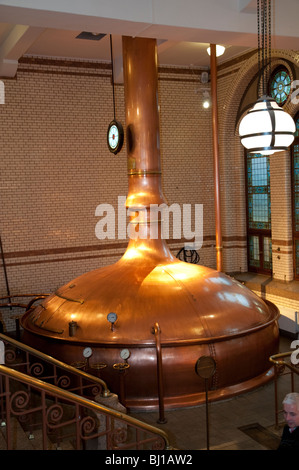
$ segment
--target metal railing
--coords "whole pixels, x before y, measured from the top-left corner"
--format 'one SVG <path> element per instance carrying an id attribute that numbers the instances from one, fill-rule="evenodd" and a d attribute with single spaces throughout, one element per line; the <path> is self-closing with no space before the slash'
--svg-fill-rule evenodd
<path id="1" fill-rule="evenodd" d="M 5 364 L 10 367 L 45 381 L 52 381 L 54 385 L 64 388 L 77 393 L 83 396 L 91 397 L 100 394 L 104 396 L 109 396 L 110 392 L 106 383 L 101 379 L 73 366 L 62 362 L 31 347 L 12 338 L 0 333 L 0 339 L 5 343 Z"/>
<path id="2" fill-rule="evenodd" d="M 275 426 L 278 427 L 279 423 L 279 414 L 282 410 L 279 409 L 278 398 L 278 377 L 283 374 L 286 368 L 288 369 L 287 373 L 290 374 L 291 384 L 291 392 L 294 392 L 294 374 L 299 376 L 299 364 L 295 365 L 285 359 L 292 357 L 293 351 L 289 351 L 291 352 L 286 352 L 280 353 L 273 355 L 269 358 L 270 362 L 274 364 L 274 382 L 275 404 Z"/>
<path id="3" fill-rule="evenodd" d="M 22 427 L 30 431 L 32 426 L 39 420 L 39 427 L 42 431 L 42 450 L 49 450 L 53 444 L 60 448 L 62 442 L 66 440 L 73 443 L 73 448 L 77 450 L 94 449 L 110 450 L 147 449 L 171 449 L 167 435 L 164 431 L 142 422 L 123 413 L 118 412 L 86 398 L 10 368 L 0 364 L 0 379 L 1 385 L 0 398 L 4 405 L 5 413 L 6 442 L 8 451 L 13 449 L 12 428 L 12 419 L 16 418 L 22 423 Z"/>

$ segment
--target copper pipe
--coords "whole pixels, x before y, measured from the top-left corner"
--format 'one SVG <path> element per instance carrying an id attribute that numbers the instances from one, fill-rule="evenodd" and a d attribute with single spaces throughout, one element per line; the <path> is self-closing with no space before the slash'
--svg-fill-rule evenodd
<path id="1" fill-rule="evenodd" d="M 161 344 L 160 337 L 160 333 L 161 333 L 159 324 L 157 323 L 156 322 L 153 328 L 153 332 L 155 336 L 156 345 L 157 365 L 157 375 L 158 385 L 159 407 L 159 418 L 158 423 L 162 424 L 167 422 L 164 415 L 164 391 L 163 382 L 162 359 Z"/>
<path id="2" fill-rule="evenodd" d="M 157 48 L 155 39 L 123 37 L 123 48 L 124 82 L 126 110 L 127 143 L 129 186 L 127 198 L 127 207 L 134 208 L 141 205 L 147 207 L 151 204 L 161 204 L 165 202 L 161 187 L 160 141 L 159 126 L 157 61 Z"/>
<path id="3" fill-rule="evenodd" d="M 126 109 L 126 123 L 128 166 L 128 193 L 126 201 L 126 205 L 131 214 L 130 221 L 132 232 L 136 230 L 139 234 L 137 238 L 131 237 L 125 257 L 131 257 L 131 248 L 134 254 L 140 249 L 143 257 L 145 249 L 150 257 L 170 260 L 174 258 L 164 240 L 161 239 L 161 211 L 157 210 L 156 214 L 153 218 L 153 206 L 159 207 L 166 204 L 162 189 L 161 176 L 160 142 L 158 88 L 158 69 L 157 48 L 156 39 L 123 37 L 122 41 L 123 49 L 124 89 Z M 151 236 L 151 230 L 155 230 L 156 238 Z M 137 215 L 140 223 L 134 225 Z"/>
<path id="4" fill-rule="evenodd" d="M 218 272 L 223 270 L 222 247 L 221 218 L 220 191 L 219 162 L 219 145 L 218 138 L 219 134 L 218 125 L 218 115 L 217 92 L 217 70 L 216 47 L 215 43 L 210 45 L 211 53 L 210 57 L 211 77 L 212 112 L 212 122 L 213 144 L 214 166 L 214 179 L 215 215 L 216 243 L 216 264 Z"/>

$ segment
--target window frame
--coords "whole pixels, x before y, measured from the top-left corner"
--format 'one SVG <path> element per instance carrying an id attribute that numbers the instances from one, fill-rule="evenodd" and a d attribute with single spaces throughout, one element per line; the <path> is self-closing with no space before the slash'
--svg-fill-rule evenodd
<path id="1" fill-rule="evenodd" d="M 272 72 L 269 79 L 268 86 L 268 95 L 274 99 L 280 107 L 284 106 L 284 105 L 287 101 L 291 93 L 291 88 L 292 78 L 290 73 L 286 66 L 282 65 L 277 66 Z M 290 88 L 289 92 L 286 97 L 284 101 L 279 103 L 280 102 L 277 102 L 276 98 L 272 96 L 271 90 L 272 88 L 272 83 L 274 79 L 274 77 L 281 71 L 286 72 L 289 77 L 290 81 Z"/>

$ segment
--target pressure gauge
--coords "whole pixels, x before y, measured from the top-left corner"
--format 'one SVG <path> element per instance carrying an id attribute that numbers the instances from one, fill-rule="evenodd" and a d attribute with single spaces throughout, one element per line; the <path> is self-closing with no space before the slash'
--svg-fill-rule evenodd
<path id="1" fill-rule="evenodd" d="M 117 319 L 117 314 L 113 312 L 110 312 L 107 316 L 108 321 L 111 323 L 115 323 L 115 322 Z"/>
<path id="2" fill-rule="evenodd" d="M 111 329 L 113 332 L 114 328 L 114 323 L 116 322 L 117 318 L 117 314 L 113 312 L 111 312 L 107 315 L 107 319 L 111 324 Z"/>
<path id="3" fill-rule="evenodd" d="M 86 347 L 83 351 L 83 355 L 86 359 L 87 358 L 91 357 L 92 353 L 92 348 L 90 347 Z"/>
<path id="4" fill-rule="evenodd" d="M 123 360 L 127 360 L 130 356 L 130 351 L 127 349 L 123 349 L 120 353 L 120 355 Z"/>

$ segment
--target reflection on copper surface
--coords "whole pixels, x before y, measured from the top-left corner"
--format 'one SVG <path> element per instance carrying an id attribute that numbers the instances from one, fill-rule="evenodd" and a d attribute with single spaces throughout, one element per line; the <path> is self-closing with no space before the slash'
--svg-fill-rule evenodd
<path id="1" fill-rule="evenodd" d="M 124 403 L 129 408 L 158 408 L 156 344 L 151 330 L 158 322 L 160 330 L 165 407 L 196 405 L 205 400 L 205 386 L 196 373 L 195 366 L 200 356 L 211 356 L 216 362 L 216 371 L 209 384 L 212 399 L 220 399 L 251 389 L 271 379 L 273 374 L 269 368 L 269 357 L 277 352 L 279 336 L 277 320 L 279 313 L 274 305 L 261 299 L 241 284 L 223 273 L 203 266 L 186 263 L 175 258 L 162 238 L 160 221 L 155 221 L 160 236 L 154 240 L 150 236 L 151 222 L 148 216 L 146 223 L 138 224 L 144 237 L 130 240 L 126 252 L 117 263 L 84 274 L 61 287 L 40 305 L 28 311 L 21 320 L 25 331 L 24 340 L 69 363 L 82 360 L 82 350 L 88 343 L 93 349 L 92 361 L 108 365 L 100 374 L 112 391 L 118 392 L 119 378 L 113 366 L 121 362 L 120 353 L 124 347 L 130 350 L 129 366 L 127 370 Z M 123 44 L 126 114 L 126 125 L 130 132 L 130 144 L 128 148 L 128 170 L 129 186 L 126 206 L 135 211 L 142 205 L 147 212 L 152 204 L 165 203 L 161 182 L 157 80 L 156 40 L 124 37 Z M 73 320 L 77 322 L 76 334 L 70 338 L 68 324 Z M 116 312 L 117 318 L 112 329 L 107 317 L 110 312 Z"/>

